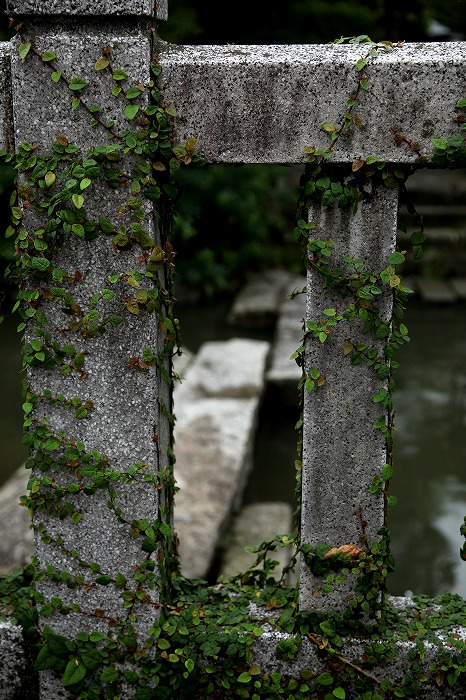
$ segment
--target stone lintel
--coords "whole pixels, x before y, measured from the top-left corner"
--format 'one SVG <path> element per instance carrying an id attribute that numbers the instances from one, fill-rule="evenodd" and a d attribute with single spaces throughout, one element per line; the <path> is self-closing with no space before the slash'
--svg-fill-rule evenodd
<path id="1" fill-rule="evenodd" d="M 162 69 L 160 84 L 163 98 L 175 106 L 178 115 L 175 121 L 176 139 L 182 142 L 192 137 L 199 138 L 199 152 L 210 162 L 239 163 L 299 163 L 306 159 L 303 149 L 310 144 L 325 149 L 332 141 L 322 128 L 324 122 L 339 124 L 346 109 L 346 101 L 356 90 L 360 75 L 356 68 L 357 60 L 367 54 L 367 46 L 344 45 L 198 46 L 173 46 L 161 43 L 159 47 Z M 354 111 L 364 125 L 364 129 L 352 124 L 335 148 L 333 162 L 351 162 L 357 158 L 372 155 L 391 162 L 413 163 L 417 156 L 405 143 L 396 145 L 393 128 L 411 141 L 419 141 L 422 153 L 430 160 L 432 154 L 432 138 L 450 136 L 458 133 L 458 125 L 452 121 L 459 110 L 454 106 L 466 93 L 465 61 L 466 57 L 466 42 L 445 43 L 412 43 L 401 46 L 388 53 L 381 48 L 379 58 L 369 60 L 364 72 L 368 79 L 368 90 L 361 89 Z"/>
<path id="2" fill-rule="evenodd" d="M 309 337 L 306 344 L 306 373 L 316 367 L 325 379 L 324 385 L 304 394 L 302 493 L 302 542 L 314 546 L 325 544 L 336 548 L 350 543 L 365 548 L 362 538 L 367 535 L 367 545 L 377 539 L 377 532 L 384 524 L 384 494 L 370 494 L 370 487 L 375 476 L 380 474 L 388 456 L 384 436 L 373 425 L 388 412 L 381 404 L 372 402 L 372 397 L 382 387 L 387 388 L 387 380 L 381 380 L 364 359 L 357 367 L 351 365 L 351 355 L 344 356 L 343 346 L 347 339 L 383 351 L 384 341 L 376 339 L 374 331 L 364 334 L 358 316 L 351 320 L 342 320 L 330 333 L 325 342 Z M 348 255 L 364 261 L 366 271 L 382 270 L 395 245 L 398 191 L 382 187 L 374 190 L 372 199 L 361 202 L 355 214 L 337 207 L 316 206 L 309 219 L 318 223 L 312 237 L 334 241 L 334 253 L 329 260 L 332 266 L 346 268 L 343 257 Z M 300 605 L 302 609 L 318 609 L 324 612 L 345 610 L 354 585 L 350 575 L 330 593 L 323 593 L 322 586 L 326 581 L 311 574 L 303 562 L 301 566 Z M 352 300 L 324 287 L 322 276 L 311 269 L 308 274 L 306 319 L 319 322 L 325 309 L 337 307 L 342 315 Z M 383 320 L 388 324 L 392 311 L 392 292 L 388 287 L 386 292 L 378 297 L 377 305 Z"/>
<path id="3" fill-rule="evenodd" d="M 32 0 L 7 0 L 7 13 L 21 16 L 30 15 L 34 16 L 55 15 L 90 15 L 98 17 L 109 16 L 128 16 L 151 17 L 161 20 L 167 20 L 167 0 L 120 0 L 102 0 L 98 3 L 93 0 L 81 0 L 70 2 L 70 0 L 46 0 L 42 1 Z"/>

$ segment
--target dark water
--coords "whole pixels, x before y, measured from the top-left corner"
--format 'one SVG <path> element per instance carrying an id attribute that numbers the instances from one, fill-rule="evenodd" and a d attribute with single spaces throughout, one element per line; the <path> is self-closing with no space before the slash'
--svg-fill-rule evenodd
<path id="1" fill-rule="evenodd" d="M 399 596 L 409 591 L 431 595 L 448 591 L 458 592 L 466 598 L 466 564 L 458 557 L 463 541 L 459 529 L 466 511 L 466 305 L 435 306 L 412 303 L 405 317 L 412 342 L 399 351 L 400 368 L 397 372 L 395 400 L 396 420 L 394 459 L 395 472 L 390 491 L 400 499 L 391 512 L 392 546 L 397 568 L 390 578 L 390 592 Z M 286 500 L 293 504 L 297 434 L 294 427 L 300 411 L 292 393 L 285 396 L 272 387 L 264 398 L 255 450 L 255 468 L 246 490 L 245 501 Z M 20 343 L 15 330 L 17 321 L 10 318 L 0 325 L 1 382 L 0 417 L 0 484 L 25 460 L 26 453 L 21 441 L 21 386 Z M 203 341 L 239 336 L 265 339 L 270 334 L 255 330 L 238 332 L 225 322 L 228 307 L 220 305 L 206 310 L 178 309 L 185 346 L 195 353 Z"/>
<path id="2" fill-rule="evenodd" d="M 406 316 L 412 342 L 399 351 L 400 366 L 396 378 L 397 389 L 395 393 L 395 474 L 392 484 L 392 493 L 398 496 L 399 502 L 392 510 L 391 521 L 393 541 L 392 548 L 398 566 L 391 583 L 396 594 L 410 589 L 415 593 L 433 594 L 447 590 L 457 592 L 466 598 L 466 562 L 460 561 L 459 550 L 464 541 L 459 532 L 466 510 L 466 305 L 445 308 L 425 306 L 410 309 Z"/>

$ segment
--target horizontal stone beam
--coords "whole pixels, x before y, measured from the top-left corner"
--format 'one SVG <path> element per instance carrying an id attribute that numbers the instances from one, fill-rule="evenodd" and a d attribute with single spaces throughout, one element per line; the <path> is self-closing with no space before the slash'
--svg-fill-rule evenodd
<path id="1" fill-rule="evenodd" d="M 324 122 L 339 124 L 346 109 L 346 100 L 355 93 L 361 73 L 357 72 L 356 61 L 367 54 L 368 45 L 176 46 L 161 44 L 159 57 L 162 67 L 160 86 L 164 99 L 174 105 L 178 115 L 175 120 L 176 139 L 182 142 L 192 137 L 199 139 L 199 152 L 209 162 L 239 163 L 299 163 L 305 160 L 304 147 L 311 145 L 324 148 L 331 143 L 329 135 L 321 128 Z M 365 127 L 359 129 L 353 122 L 335 147 L 334 162 L 349 162 L 372 155 L 391 162 L 412 163 L 418 155 L 404 143 L 396 144 L 393 128 L 409 140 L 420 141 L 422 153 L 430 160 L 432 153 L 432 138 L 450 136 L 459 132 L 453 119 L 458 112 L 455 102 L 466 96 L 466 42 L 404 44 L 390 52 L 380 49 L 378 58 L 370 59 L 362 72 L 368 77 L 368 90 L 361 89 L 354 111 Z"/>

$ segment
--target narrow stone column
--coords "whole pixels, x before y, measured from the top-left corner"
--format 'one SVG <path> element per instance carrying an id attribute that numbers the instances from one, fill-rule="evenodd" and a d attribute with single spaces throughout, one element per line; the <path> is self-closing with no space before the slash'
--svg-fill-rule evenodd
<path id="1" fill-rule="evenodd" d="M 65 272 L 61 280 L 44 278 L 39 284 L 38 308 L 45 316 L 48 339 L 38 333 L 40 321 L 27 325 L 25 343 L 34 342 L 47 352 L 66 350 L 61 368 L 44 369 L 40 361 L 28 370 L 27 380 L 34 399 L 28 414 L 33 428 L 44 422 L 45 442 L 36 437 L 31 448 L 35 464 L 30 483 L 33 493 L 43 495 L 45 505 L 34 508 L 38 572 L 44 572 L 38 586 L 42 599 L 40 626 L 50 625 L 56 633 L 73 639 L 79 631 L 99 630 L 105 635 L 118 622 L 130 622 L 141 640 L 158 613 L 160 586 L 157 551 L 141 548 L 144 538 L 130 523 L 145 519 L 149 530 L 164 512 L 165 522 L 171 522 L 162 489 L 144 479 L 145 475 L 156 475 L 167 467 L 169 461 L 171 393 L 156 364 L 138 371 L 131 358 L 141 358 L 148 347 L 156 354 L 162 349 L 165 336 L 156 313 L 134 308 L 136 290 L 149 290 L 153 282 L 144 278 L 144 250 L 137 244 L 128 251 L 111 244 L 113 236 L 100 235 L 93 240 L 84 240 L 79 235 L 66 234 L 63 248 L 55 256 L 54 265 Z M 25 22 L 13 51 L 13 100 L 16 149 L 22 142 L 37 145 L 33 154 L 49 154 L 54 144 L 77 144 L 82 160 L 90 147 L 112 144 L 108 131 L 99 124 L 90 125 L 92 114 L 72 100 L 81 96 L 87 104 L 100 106 L 99 119 L 113 122 L 115 132 L 142 128 L 138 120 L 129 121 L 123 113 L 128 100 L 111 92 L 117 86 L 111 72 L 120 69 L 128 74 L 124 87 L 149 84 L 154 13 L 152 0 L 46 1 L 10 0 L 8 10 Z M 130 223 L 119 207 L 131 197 L 130 180 L 113 189 L 102 182 L 82 190 L 83 202 L 76 200 L 94 223 L 103 217 L 114 224 L 116 232 Z M 139 474 L 133 481 L 117 480 L 86 495 L 86 464 L 122 474 L 138 464 Z M 82 333 L 83 318 L 95 308 L 104 316 L 121 313 L 120 325 L 107 324 L 105 333 Z M 32 233 L 45 221 L 27 202 L 23 189 L 22 198 L 24 229 Z M 157 244 L 161 242 L 149 200 L 143 200 L 144 226 Z M 62 684 L 43 673 L 42 694 L 43 698 L 62 697 Z M 68 81 L 80 77 L 89 85 L 80 91 L 71 91 L 64 80 L 51 79 L 60 70 Z M 58 303 L 52 288 L 62 288 L 73 297 L 73 304 Z M 112 70 L 95 70 L 96 61 L 104 56 L 110 59 Z M 143 88 L 138 103 L 142 111 L 150 101 L 150 90 Z M 65 489 L 57 509 L 49 506 L 58 486 Z M 31 40 L 33 46 L 24 60 L 19 54 L 18 45 Z M 123 171 L 137 165 L 137 154 L 122 162 Z M 35 53 L 54 52 L 56 59 L 44 61 Z M 156 18 L 164 19 L 167 4 L 163 2 Z M 78 484 L 78 493 L 68 490 L 71 484 Z M 58 614 L 62 607 L 69 608 L 68 614 Z M 127 604 L 137 592 L 135 604 Z M 146 567 L 151 558 L 153 571 Z"/>
<path id="2" fill-rule="evenodd" d="M 383 341 L 376 339 L 374 333 L 362 333 L 361 322 L 357 318 L 352 321 L 340 321 L 324 343 L 308 337 L 305 360 L 306 370 L 317 368 L 326 382 L 311 392 L 304 391 L 303 459 L 302 476 L 302 542 L 313 546 L 328 545 L 333 548 L 352 543 L 364 549 L 362 537 L 366 534 L 368 543 L 377 539 L 377 530 L 384 525 L 384 508 L 383 495 L 369 493 L 374 476 L 379 475 L 388 458 L 384 436 L 374 426 L 385 410 L 371 398 L 382 386 L 386 388 L 386 381 L 381 381 L 365 361 L 356 366 L 351 366 L 350 355 L 345 356 L 343 346 L 347 340 L 382 349 Z M 356 214 L 336 207 L 315 206 L 308 217 L 318 225 L 312 233 L 313 238 L 335 241 L 330 261 L 331 266 L 346 268 L 343 257 L 348 255 L 363 260 L 367 272 L 386 268 L 388 257 L 394 248 L 397 216 L 397 190 L 382 188 L 375 190 L 371 199 L 361 203 Z M 342 611 L 348 606 L 355 582 L 354 576 L 345 577 L 343 584 L 332 584 L 330 593 L 325 590 L 326 577 L 314 576 L 302 561 L 300 576 L 300 605 L 302 609 L 315 609 L 323 612 Z M 307 320 L 325 319 L 324 310 L 338 307 L 344 311 L 349 300 L 324 287 L 321 275 L 312 270 L 308 274 L 307 305 Z M 390 320 L 393 294 L 389 291 L 379 297 L 378 306 L 385 321 Z"/>

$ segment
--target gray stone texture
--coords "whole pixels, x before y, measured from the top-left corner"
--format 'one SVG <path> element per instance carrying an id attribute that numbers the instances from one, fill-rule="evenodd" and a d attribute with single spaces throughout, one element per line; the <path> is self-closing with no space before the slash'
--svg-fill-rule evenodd
<path id="1" fill-rule="evenodd" d="M 54 375 L 38 367 L 29 371 L 28 376 L 32 389 L 40 395 L 46 388 L 53 393 L 95 402 L 89 418 L 75 422 L 73 411 L 61 406 L 51 407 L 39 401 L 31 415 L 39 419 L 46 418 L 51 429 L 61 429 L 84 444 L 87 450 L 96 450 L 108 456 L 111 469 L 123 470 L 141 460 L 152 474 L 167 464 L 168 425 L 157 397 L 169 406 L 170 399 L 168 389 L 152 367 L 146 372 L 138 372 L 126 366 L 131 357 L 140 356 L 148 346 L 156 353 L 163 343 L 155 316 L 125 314 L 124 322 L 101 336 L 82 340 L 79 335 L 62 336 L 71 319 L 44 299 L 42 309 L 48 320 L 48 330 L 60 343 L 71 342 L 85 354 L 85 374 Z M 115 119 L 117 129 L 132 128 L 123 116 L 125 99 L 117 100 L 111 96 L 112 76 L 106 71 L 95 72 L 94 65 L 104 47 L 111 46 L 113 68 L 124 68 L 130 76 L 128 85 L 139 79 L 144 85 L 150 78 L 151 39 L 149 30 L 122 24 L 119 31 L 79 26 L 74 35 L 60 21 L 34 24 L 35 47 L 40 51 L 51 50 L 57 54 L 56 67 L 62 68 L 67 77 L 79 76 L 90 82 L 82 97 L 91 103 L 102 106 L 104 119 Z M 69 551 L 76 549 L 86 562 L 99 562 L 102 573 L 123 573 L 131 582 L 133 569 L 145 556 L 140 541 L 132 539 L 128 525 L 119 524 L 107 507 L 108 493 L 102 489 L 90 498 L 80 494 L 70 498 L 83 515 L 77 526 L 69 518 L 61 521 L 46 512 L 37 516 L 34 524 L 43 522 L 52 538 L 63 537 L 65 550 L 35 538 L 40 568 L 50 564 L 74 574 L 82 571 Z M 63 81 L 55 85 L 51 80 L 49 67 L 30 54 L 23 62 L 15 49 L 13 53 L 13 87 L 15 139 L 39 144 L 38 152 L 46 152 L 59 134 L 78 145 L 84 157 L 89 147 L 109 143 L 108 135 L 102 129 L 89 127 L 89 116 L 82 107 L 71 110 L 73 95 Z M 71 276 L 79 269 L 82 280 L 69 286 L 71 292 L 84 311 L 89 311 L 89 299 L 93 294 L 111 286 L 108 276 L 130 269 L 142 269 L 137 249 L 120 253 L 112 250 L 111 239 L 97 239 L 90 243 L 70 238 L 54 262 Z M 78 629 L 106 629 L 108 625 L 90 614 L 97 608 L 114 618 L 127 615 L 120 592 L 112 586 L 93 586 L 87 591 L 77 589 L 73 591 L 46 578 L 39 586 L 46 600 L 58 596 L 66 603 L 79 602 L 83 614 L 54 616 L 45 620 L 58 632 L 72 637 Z M 159 518 L 159 493 L 140 479 L 137 484 L 116 486 L 116 502 L 127 520 L 146 517 L 149 521 Z M 129 195 L 129 186 L 112 193 L 104 184 L 84 192 L 86 208 L 94 221 L 104 215 L 120 225 L 123 220 L 116 215 L 116 209 Z M 158 613 L 152 605 L 142 605 L 136 610 L 138 630 L 143 632 Z M 115 296 L 107 308 L 111 314 L 133 289 L 121 281 L 114 285 Z M 25 226 L 35 230 L 40 222 L 29 208 L 24 217 Z M 56 473 L 57 482 L 64 485 L 77 481 L 72 469 L 69 473 Z M 144 227 L 158 240 L 149 206 Z M 152 590 L 149 595 L 155 604 L 158 600 L 158 590 Z M 44 685 L 45 698 L 57 691 Z M 95 576 L 86 571 L 86 584 Z M 154 443 L 154 433 L 159 435 L 159 444 Z"/>
<path id="2" fill-rule="evenodd" d="M 32 15 L 36 17 L 42 15 L 90 15 L 99 17 L 110 16 L 124 16 L 153 17 L 155 12 L 155 17 L 162 20 L 167 18 L 167 0 L 120 0 L 101 0 L 97 3 L 93 0 L 6 0 L 7 12 L 13 15 Z"/>
<path id="3" fill-rule="evenodd" d="M 32 678 L 31 669 L 32 661 L 28 656 L 25 650 L 22 628 L 0 620 L 0 700 L 19 700 L 19 698 L 26 700 L 37 697 L 34 686 L 36 681 Z"/>
<path id="4" fill-rule="evenodd" d="M 274 631 L 269 625 L 264 624 L 264 634 L 257 638 L 253 646 L 254 662 L 267 672 L 275 672 L 287 677 L 298 677 L 301 669 L 308 669 L 315 674 L 319 674 L 326 670 L 324 662 L 325 658 L 310 639 L 304 636 L 296 657 L 292 660 L 286 660 L 278 656 L 276 649 L 278 642 L 292 636 Z M 402 684 L 403 678 L 413 670 L 413 655 L 416 643 L 395 639 L 396 653 L 381 666 L 373 666 L 368 672 L 376 678 L 389 680 L 392 687 Z M 463 697 L 463 688 L 456 686 L 450 687 L 446 684 L 438 685 L 434 679 L 430 682 L 422 683 L 420 688 L 416 693 L 416 700 L 457 700 Z M 344 638 L 344 644 L 339 650 L 341 660 L 336 663 L 343 663 L 343 660 L 363 668 L 365 667 L 364 657 L 366 649 L 374 644 L 374 640 Z M 424 646 L 424 655 L 419 665 L 428 673 L 430 664 L 434 667 L 438 664 L 438 652 L 435 646 L 426 642 Z M 460 627 L 455 631 L 461 639 L 466 639 L 466 628 Z M 399 608 L 401 618 L 403 618 L 404 598 Z M 348 692 L 352 692 L 356 698 L 358 691 L 354 688 L 346 692 L 349 698 Z M 392 602 L 396 608 L 399 599 L 391 598 Z M 454 655 L 454 647 L 450 653 Z"/>
<path id="5" fill-rule="evenodd" d="M 361 546 L 360 539 L 363 533 L 357 511 L 362 508 L 362 517 L 368 522 L 366 532 L 369 543 L 375 539 L 377 531 L 384 523 L 383 496 L 371 494 L 369 489 L 375 475 L 379 475 L 388 458 L 385 441 L 379 430 L 372 428 L 378 419 L 386 413 L 386 409 L 372 402 L 371 397 L 383 386 L 387 386 L 364 361 L 356 366 L 351 366 L 349 357 L 344 357 L 343 346 L 347 339 L 383 349 L 383 341 L 375 340 L 375 333 L 363 334 L 358 318 L 351 321 L 341 321 L 324 343 L 309 337 L 306 346 L 306 371 L 308 375 L 311 368 L 317 368 L 325 378 L 324 386 L 304 394 L 302 496 L 302 541 L 313 545 L 326 544 L 335 547 L 351 543 Z M 336 207 L 316 206 L 308 218 L 317 223 L 316 237 L 334 241 L 334 253 L 330 259 L 330 265 L 346 267 L 341 258 L 348 255 L 364 261 L 366 272 L 383 269 L 395 243 L 398 191 L 382 187 L 373 191 L 372 200 L 360 202 L 356 215 Z M 328 595 L 320 590 L 324 581 L 315 578 L 301 562 L 300 605 L 302 609 L 316 608 L 325 611 L 345 609 L 354 582 L 348 577 Z M 342 313 L 351 301 L 324 287 L 322 277 L 311 269 L 308 274 L 307 297 L 307 320 L 320 321 L 325 309 L 338 307 Z M 378 305 L 383 321 L 391 318 L 392 294 L 390 289 L 379 297 Z"/>
<path id="6" fill-rule="evenodd" d="M 200 46 L 176 46 L 160 43 L 159 51 L 162 68 L 160 83 L 162 94 L 177 109 L 176 138 L 181 141 L 194 137 L 199 139 L 199 151 L 209 162 L 296 163 L 305 162 L 304 146 L 328 147 L 330 140 L 321 128 L 324 122 L 339 123 L 348 97 L 353 94 L 358 83 L 357 60 L 367 53 L 367 46 L 342 45 Z M 380 50 L 379 59 L 369 60 L 364 72 L 369 80 L 369 91 L 360 90 L 355 112 L 365 125 L 363 129 L 352 126 L 339 141 L 333 156 L 334 162 L 348 162 L 371 155 L 393 162 L 413 163 L 416 156 L 406 145 L 396 146 L 392 128 L 398 129 L 406 138 L 421 142 L 423 154 L 430 158 L 432 151 L 431 138 L 450 136 L 459 131 L 452 119 L 456 113 L 455 104 L 466 92 L 464 69 L 466 54 L 465 42 L 444 43 L 414 43 L 395 48 L 390 54 Z"/>
<path id="7" fill-rule="evenodd" d="M 13 123 L 11 97 L 11 58 L 12 46 L 10 42 L 0 42 L 0 149 L 9 150 L 13 150 Z"/>

